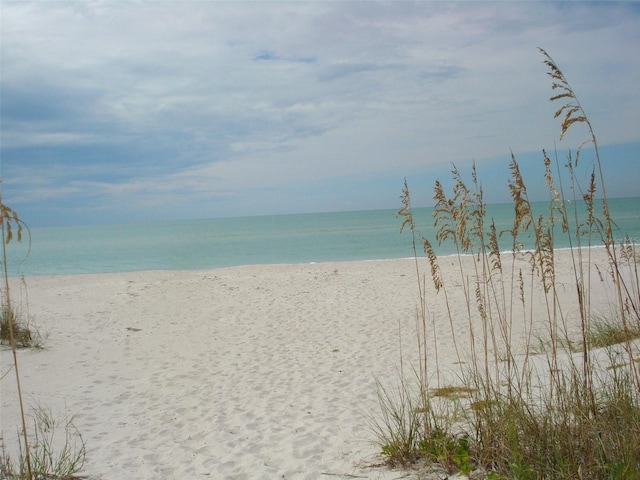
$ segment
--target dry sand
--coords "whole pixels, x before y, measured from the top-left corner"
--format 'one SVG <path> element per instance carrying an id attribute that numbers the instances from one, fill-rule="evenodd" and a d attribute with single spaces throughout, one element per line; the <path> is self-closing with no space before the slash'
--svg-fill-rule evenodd
<path id="1" fill-rule="evenodd" d="M 391 386 L 398 377 L 401 337 L 406 366 L 417 360 L 415 341 L 415 315 L 419 297 L 413 259 L 293 265 L 259 265 L 200 271 L 164 271 L 26 278 L 29 316 L 47 336 L 44 350 L 25 350 L 18 352 L 23 393 L 28 405 L 40 404 L 58 413 L 72 413 L 88 448 L 83 474 L 94 479 L 259 479 L 404 478 L 402 472 L 371 467 L 378 459 L 366 416 L 376 409 L 376 379 Z M 443 298 L 429 294 L 428 309 L 435 321 L 440 369 L 444 372 L 459 369 Z M 6 446 L 14 445 L 19 419 L 13 371 L 1 381 L 2 433 Z M 468 329 L 464 297 L 452 290 L 456 331 L 463 335 Z M 570 272 L 570 257 L 567 252 L 557 252 L 558 267 L 567 274 L 558 277 L 570 296 L 576 287 Z M 592 301 L 604 306 L 614 296 L 600 285 Z M 2 349 L 2 374 L 14 363 L 9 350 Z M 595 250 L 593 263 L 606 267 L 602 249 Z M 518 344 L 524 334 L 522 326 L 514 326 L 514 344 Z M 568 300 L 562 302 L 569 317 L 578 308 Z M 454 257 L 441 259 L 444 270 L 455 267 Z M 13 278 L 14 297 L 19 295 L 19 282 Z M 467 356 L 468 348 L 463 341 L 457 347 Z M 543 306 L 539 292 L 534 294 L 534 303 Z M 425 260 L 420 265 L 428 273 Z"/>

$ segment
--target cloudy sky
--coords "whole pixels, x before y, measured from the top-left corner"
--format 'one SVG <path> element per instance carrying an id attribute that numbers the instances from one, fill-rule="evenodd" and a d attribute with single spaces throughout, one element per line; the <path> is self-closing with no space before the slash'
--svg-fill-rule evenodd
<path id="1" fill-rule="evenodd" d="M 507 201 L 508 160 L 511 150 L 533 176 L 534 194 L 541 149 L 557 150 L 561 159 L 587 136 L 580 128 L 561 142 L 547 71 L 537 47 L 544 47 L 563 69 L 591 120 L 601 146 L 610 192 L 618 196 L 640 196 L 640 3 L 548 2 L 313 2 L 123 1 L 1 1 L 1 167 L 3 200 L 33 226 L 123 222 L 307 212 L 397 208 L 403 180 L 407 176 L 416 204 L 429 205 L 434 180 L 448 178 L 452 161 L 465 173 L 475 160 L 489 202 Z M 593 165 L 593 156 L 584 155 L 585 169 Z"/>

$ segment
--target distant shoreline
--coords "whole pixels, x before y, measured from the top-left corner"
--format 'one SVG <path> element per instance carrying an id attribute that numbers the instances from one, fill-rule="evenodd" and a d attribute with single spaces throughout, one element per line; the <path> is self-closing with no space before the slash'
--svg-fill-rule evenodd
<path id="1" fill-rule="evenodd" d="M 12 276 L 30 276 L 143 271 L 154 270 L 199 270 L 240 265 L 316 263 L 335 261 L 381 260 L 411 257 L 413 252 L 410 231 L 400 232 L 401 222 L 391 210 L 373 210 L 362 212 L 342 212 L 334 214 L 309 214 L 171 222 L 146 223 L 105 227 L 94 226 L 33 230 L 32 245 L 11 243 L 9 247 L 9 271 Z M 634 239 L 640 239 L 640 197 L 611 203 L 612 214 L 622 230 Z M 448 242 L 439 245 L 434 241 L 436 232 L 431 220 L 432 209 L 415 209 L 417 251 L 422 254 L 421 235 L 430 239 L 438 256 L 455 254 L 455 246 Z M 513 227 L 511 205 L 500 205 L 488 211 L 495 223 L 497 232 L 508 231 Z M 567 238 L 558 231 L 554 243 L 558 249 L 571 247 Z M 504 253 L 510 250 L 511 240 L 507 232 L 499 240 L 499 247 Z M 533 239 L 521 238 L 523 249 L 533 249 Z M 623 240 L 623 234 L 616 232 L 618 240 Z M 542 204 L 532 206 L 539 210 L 543 208 Z"/>
<path id="2" fill-rule="evenodd" d="M 20 278 L 30 279 L 38 278 L 89 277 L 112 276 L 132 274 L 151 274 L 155 273 L 172 274 L 210 272 L 220 271 L 232 269 L 249 269 L 254 268 L 259 269 L 271 267 L 284 267 L 288 266 L 292 267 L 309 265 L 326 266 L 335 266 L 358 263 L 394 262 L 415 261 L 416 257 L 410 256 L 408 257 L 363 259 L 351 260 L 337 260 L 283 263 L 263 263 L 232 265 L 216 267 L 209 267 L 194 269 L 170 269 L 164 268 L 145 270 L 136 270 L 105 272 L 81 273 L 68 273 L 33 275 L 13 275 L 9 277 L 14 281 Z M 435 255 L 439 260 L 443 260 L 460 257 L 465 258 L 477 256 L 477 253 L 449 253 L 451 254 Z M 561 247 L 554 249 L 554 252 L 560 252 L 577 251 L 579 247 Z M 581 247 L 583 250 L 590 249 L 598 251 L 605 248 L 604 245 L 593 245 L 589 247 Z M 425 254 L 420 254 L 417 258 L 420 263 L 429 261 Z M 510 256 L 513 252 L 509 250 L 500 251 L 500 256 Z M 531 253 L 535 250 L 524 249 L 517 252 L 523 254 Z"/>

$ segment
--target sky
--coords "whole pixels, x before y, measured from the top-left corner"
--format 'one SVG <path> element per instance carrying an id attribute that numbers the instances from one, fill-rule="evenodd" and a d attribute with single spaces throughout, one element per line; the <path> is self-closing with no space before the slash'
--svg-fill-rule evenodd
<path id="1" fill-rule="evenodd" d="M 538 46 L 544 48 L 563 70 L 595 129 L 609 196 L 640 196 L 640 2 L 369 2 L 350 1 L 240 2 L 171 0 L 159 1 L 1 1 L 0 165 L 2 198 L 30 226 L 121 223 L 180 219 L 398 208 L 404 178 L 409 182 L 414 206 L 431 206 L 434 181 L 448 182 L 453 164 L 468 178 L 474 161 L 488 203 L 508 201 L 508 164 L 512 152 L 520 164 L 534 201 L 545 198 L 540 167 L 543 148 L 561 163 L 589 137 L 581 124 L 560 141 L 560 120 L 552 118 L 559 105 L 547 101 L 554 93 Z M 587 145 L 581 156 L 580 179 L 586 179 L 596 157 Z"/>

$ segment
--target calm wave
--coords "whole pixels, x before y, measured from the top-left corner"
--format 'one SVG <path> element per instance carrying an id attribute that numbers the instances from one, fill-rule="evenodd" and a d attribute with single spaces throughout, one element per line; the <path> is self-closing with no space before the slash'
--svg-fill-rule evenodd
<path id="1" fill-rule="evenodd" d="M 163 222 L 124 225 L 35 228 L 31 230 L 31 251 L 27 253 L 27 242 L 10 244 L 8 265 L 11 275 L 47 275 L 158 270 L 194 270 L 251 264 L 302 263 L 314 262 L 403 258 L 412 257 L 411 238 L 408 233 L 399 234 L 401 222 L 394 209 L 370 211 L 286 215 Z M 640 197 L 610 200 L 610 211 L 619 228 L 616 235 L 620 240 L 626 234 L 637 242 L 640 238 Z M 489 216 L 493 218 L 499 231 L 510 229 L 513 219 L 513 206 L 509 204 L 488 206 Z M 414 209 L 414 216 L 420 233 L 435 242 L 431 207 Z M 436 247 L 440 256 L 455 253 L 451 244 Z M 569 247 L 566 236 L 558 235 L 555 248 Z M 542 214 L 549 207 L 546 203 L 535 203 L 534 208 Z M 503 250 L 509 250 L 511 246 L 505 234 L 500 245 Z"/>

